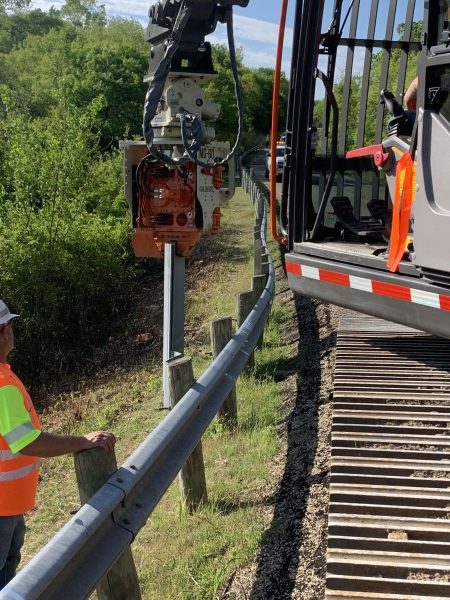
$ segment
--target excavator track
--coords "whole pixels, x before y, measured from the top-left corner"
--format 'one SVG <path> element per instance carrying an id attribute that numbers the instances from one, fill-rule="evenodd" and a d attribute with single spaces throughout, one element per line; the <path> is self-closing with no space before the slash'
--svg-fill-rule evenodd
<path id="1" fill-rule="evenodd" d="M 450 342 L 406 327 L 367 317 L 344 317 L 341 322 L 338 334 L 335 374 L 327 567 L 326 600 L 441 600 L 450 598 Z"/>

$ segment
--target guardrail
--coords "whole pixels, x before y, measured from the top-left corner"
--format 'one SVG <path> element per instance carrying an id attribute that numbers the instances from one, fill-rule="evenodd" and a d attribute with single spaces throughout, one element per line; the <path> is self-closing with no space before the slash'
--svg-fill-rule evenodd
<path id="1" fill-rule="evenodd" d="M 257 231 L 255 237 L 260 243 L 267 260 L 267 281 L 264 289 L 248 317 L 217 358 L 165 418 L 150 434 L 138 448 L 98 491 L 0 593 L 0 600 L 78 600 L 87 598 L 124 550 L 130 545 L 200 440 L 243 370 L 261 336 L 273 302 L 275 283 L 273 262 L 267 250 L 267 214 L 265 197 L 262 190 L 246 171 L 242 170 L 243 186 L 253 199 L 257 213 Z"/>
<path id="2" fill-rule="evenodd" d="M 259 146 L 257 145 L 253 147 L 248 149 L 239 156 L 237 160 L 238 162 L 238 169 L 240 172 L 244 168 L 243 163 L 243 162 L 246 158 L 252 154 L 257 152 L 259 148 Z"/>
<path id="3" fill-rule="evenodd" d="M 242 169 L 242 187 L 250 197 L 255 207 L 255 216 L 258 223 L 258 215 L 266 214 L 266 226 L 267 224 L 267 210 L 264 214 L 264 206 L 266 206 L 270 199 L 270 194 L 269 190 L 263 182 L 254 178 L 253 173 L 253 169 L 245 170 L 247 169 Z M 267 233 L 267 229 L 264 232 L 264 241 L 266 241 Z M 255 149 L 251 151 L 255 154 Z"/>

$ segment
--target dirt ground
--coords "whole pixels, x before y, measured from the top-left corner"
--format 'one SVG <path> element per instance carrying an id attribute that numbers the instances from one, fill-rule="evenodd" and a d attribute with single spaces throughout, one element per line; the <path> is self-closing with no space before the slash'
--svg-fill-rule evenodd
<path id="1" fill-rule="evenodd" d="M 326 557 L 326 532 L 328 515 L 331 421 L 331 399 L 337 328 L 342 309 L 303 297 L 295 297 L 285 289 L 286 301 L 290 300 L 294 306 L 292 327 L 286 332 L 293 344 L 293 352 L 298 352 L 298 372 L 285 380 L 285 391 L 287 419 L 279 426 L 284 447 L 273 467 L 273 489 L 268 491 L 270 498 L 267 513 L 267 526 L 258 560 L 252 565 L 235 573 L 221 598 L 229 600 L 323 600 L 325 591 Z"/>

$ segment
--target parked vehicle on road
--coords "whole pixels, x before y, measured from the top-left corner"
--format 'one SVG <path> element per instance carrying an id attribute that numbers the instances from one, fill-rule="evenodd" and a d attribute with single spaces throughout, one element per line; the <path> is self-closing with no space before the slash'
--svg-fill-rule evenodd
<path id="1" fill-rule="evenodd" d="M 281 181 L 284 167 L 285 145 L 283 144 L 278 144 L 276 151 L 276 179 Z M 271 163 L 271 155 L 269 151 L 266 156 L 265 177 L 268 178 L 270 177 Z"/>

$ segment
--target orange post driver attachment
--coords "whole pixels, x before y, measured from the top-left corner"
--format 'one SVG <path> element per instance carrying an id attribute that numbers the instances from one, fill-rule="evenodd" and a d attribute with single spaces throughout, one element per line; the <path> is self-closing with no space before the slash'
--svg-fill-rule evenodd
<path id="1" fill-rule="evenodd" d="M 169 168 L 166 164 L 144 159 L 139 165 L 136 176 L 138 188 L 139 211 L 132 243 L 136 257 L 159 257 L 163 256 L 165 243 L 176 242 L 176 251 L 178 256 L 188 256 L 200 238 L 202 232 L 196 225 L 196 202 L 197 166 L 192 161 L 176 168 Z"/>

